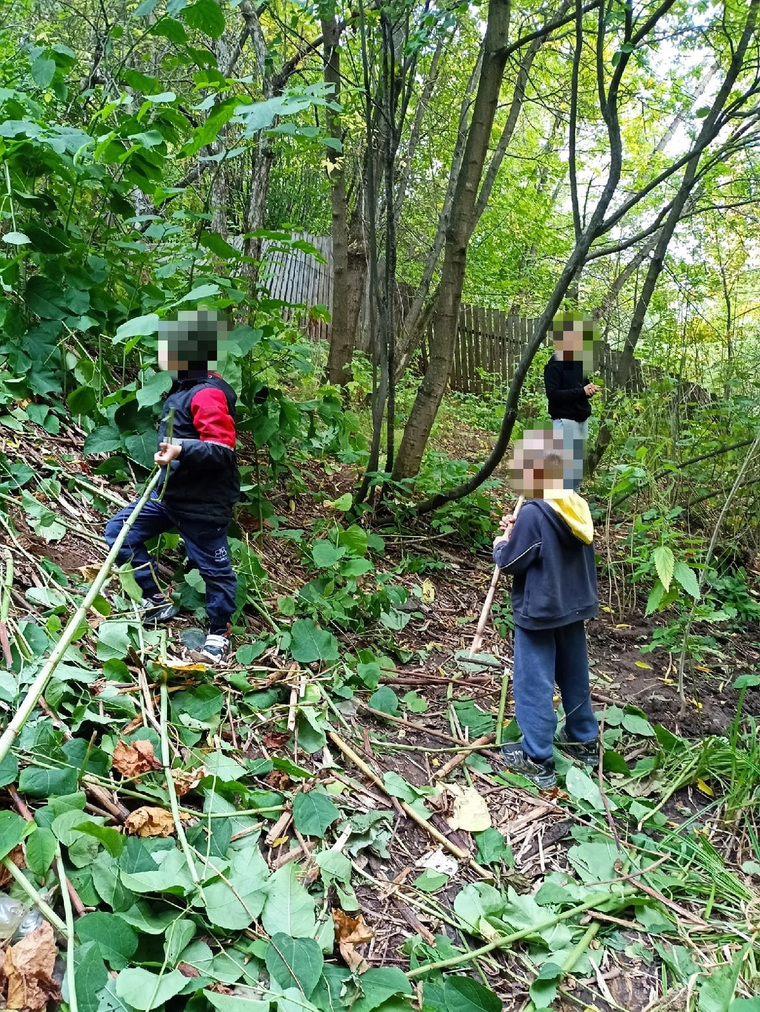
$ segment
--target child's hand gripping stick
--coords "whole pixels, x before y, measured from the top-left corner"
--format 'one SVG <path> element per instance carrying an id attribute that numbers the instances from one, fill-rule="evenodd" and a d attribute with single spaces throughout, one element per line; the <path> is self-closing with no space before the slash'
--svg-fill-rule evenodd
<path id="1" fill-rule="evenodd" d="M 469 653 L 470 658 L 481 648 L 485 628 L 493 602 L 500 573 L 500 568 L 496 565 L 494 571 L 475 634 Z M 514 511 L 511 515 L 503 517 L 500 526 L 504 532 L 497 540 L 509 540 L 513 527 L 524 501 L 524 496 L 519 496 Z"/>

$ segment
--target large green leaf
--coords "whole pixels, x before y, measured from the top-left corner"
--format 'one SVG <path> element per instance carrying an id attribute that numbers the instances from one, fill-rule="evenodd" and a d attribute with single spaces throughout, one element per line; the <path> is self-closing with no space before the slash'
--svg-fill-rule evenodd
<path id="1" fill-rule="evenodd" d="M 732 962 L 723 964 L 714 969 L 707 978 L 702 981 L 699 990 L 699 1012 L 728 1012 L 732 1005 L 734 994 L 744 958 L 749 946 L 745 947 L 734 955 Z"/>
<path id="2" fill-rule="evenodd" d="M 653 551 L 653 558 L 658 575 L 666 591 L 670 590 L 670 586 L 674 573 L 675 558 L 672 551 L 667 545 L 660 545 Z"/>
<path id="3" fill-rule="evenodd" d="M 270 975 L 282 989 L 286 989 L 295 985 L 302 991 L 306 998 L 310 998 L 321 976 L 324 960 L 319 945 L 311 938 L 293 938 L 283 933 L 277 933 L 272 936 L 266 955 L 266 965 Z"/>
<path id="4" fill-rule="evenodd" d="M 0 858 L 7 856 L 25 837 L 36 828 L 34 823 L 27 822 L 20 816 L 14 812 L 6 811 L 0 811 Z"/>
<path id="5" fill-rule="evenodd" d="M 77 934 L 82 942 L 91 941 L 95 943 L 102 958 L 116 970 L 123 969 L 137 950 L 138 936 L 134 929 L 118 915 L 101 911 L 96 911 L 79 918 L 76 923 Z"/>
<path id="6" fill-rule="evenodd" d="M 73 794 L 77 788 L 77 769 L 40 769 L 28 767 L 21 772 L 19 779 L 19 792 L 33 797 L 48 798 L 54 796 Z"/>
<path id="7" fill-rule="evenodd" d="M 320 568 L 329 568 L 336 564 L 345 554 L 346 549 L 335 545 L 330 541 L 326 539 L 322 539 L 314 542 L 312 549 L 312 557 L 316 566 Z"/>
<path id="8" fill-rule="evenodd" d="M 52 81 L 56 71 L 56 64 L 54 60 L 42 55 L 36 58 L 31 65 L 31 71 L 32 77 L 36 85 L 42 89 L 46 89 Z"/>
<path id="9" fill-rule="evenodd" d="M 171 375 L 167 372 L 157 372 L 148 377 L 144 384 L 137 392 L 137 402 L 141 408 L 153 406 L 161 400 L 168 391 L 172 383 Z"/>
<path id="10" fill-rule="evenodd" d="M 363 994 L 352 1006 L 352 1012 L 371 1012 L 395 994 L 408 995 L 412 994 L 412 986 L 403 971 L 396 967 L 385 967 L 383 968 L 372 968 L 366 971 L 360 978 L 360 984 Z"/>
<path id="11" fill-rule="evenodd" d="M 217 40 L 224 33 L 225 21 L 222 9 L 214 0 L 197 0 L 194 4 L 187 7 L 182 11 L 182 16 L 189 27 L 196 29 Z"/>
<path id="12" fill-rule="evenodd" d="M 132 318 L 119 326 L 114 337 L 114 343 L 120 343 L 130 338 L 137 336 L 147 336 L 158 332 L 159 318 L 155 313 L 145 315 Z"/>
<path id="13" fill-rule="evenodd" d="M 296 828 L 304 835 L 322 837 L 328 827 L 340 817 L 340 811 L 330 798 L 322 791 L 316 789 L 306 793 L 298 793 L 293 800 L 293 817 Z"/>
<path id="14" fill-rule="evenodd" d="M 45 876 L 51 866 L 57 850 L 57 841 L 53 832 L 46 828 L 39 828 L 29 838 L 25 846 L 27 865 L 33 873 L 41 878 Z"/>
<path id="15" fill-rule="evenodd" d="M 462 976 L 452 976 L 445 979 L 444 988 L 445 1012 L 501 1012 L 502 1006 L 502 1001 L 495 993 L 470 977 Z"/>
<path id="16" fill-rule="evenodd" d="M 311 663 L 317 661 L 336 661 L 339 656 L 338 641 L 329 631 L 318 628 L 312 619 L 299 619 L 294 622 L 291 632 L 291 653 L 294 659 L 301 663 Z"/>
<path id="17" fill-rule="evenodd" d="M 269 936 L 282 933 L 295 937 L 313 937 L 316 925 L 314 910 L 315 902 L 298 880 L 298 871 L 292 862 L 278 869 L 267 882 L 267 896 L 261 916 L 261 921 Z"/>
<path id="18" fill-rule="evenodd" d="M 571 766 L 568 770 L 566 777 L 566 785 L 568 793 L 573 797 L 582 799 L 590 803 L 595 810 L 603 811 L 605 807 L 598 784 L 584 771 L 575 766 Z M 611 810 L 616 807 L 611 799 L 609 803 Z"/>
<path id="19" fill-rule="evenodd" d="M 226 882 L 220 879 L 204 886 L 207 915 L 212 925 L 229 930 L 245 930 L 261 913 L 267 898 L 267 881 L 269 874 L 267 866 L 256 845 L 233 854 L 230 868 L 225 876 Z"/>
<path id="20" fill-rule="evenodd" d="M 99 660 L 122 659 L 128 655 L 130 645 L 129 630 L 130 626 L 128 622 L 113 620 L 101 623 L 98 630 L 97 656 Z"/>
<path id="21" fill-rule="evenodd" d="M 88 415 L 93 409 L 97 401 L 95 390 L 91 386 L 85 385 L 74 390 L 67 396 L 67 403 L 72 414 L 75 415 Z"/>
<path id="22" fill-rule="evenodd" d="M 700 592 L 698 580 L 694 570 L 684 563 L 680 561 L 675 563 L 673 574 L 676 580 L 687 593 L 696 600 L 700 598 Z"/>
<path id="23" fill-rule="evenodd" d="M 116 984 L 116 994 L 131 1006 L 140 1012 L 150 1009 L 158 1009 L 166 1002 L 180 993 L 186 985 L 188 979 L 177 970 L 162 974 L 156 974 L 142 968 L 129 968 L 120 971 Z"/>
<path id="24" fill-rule="evenodd" d="M 97 1012 L 101 1008 L 99 994 L 106 985 L 109 979 L 108 970 L 99 952 L 96 944 L 92 942 L 87 942 L 76 947 L 74 951 L 74 958 L 75 964 L 74 977 L 77 996 L 77 1003 L 79 1012 Z"/>
<path id="25" fill-rule="evenodd" d="M 18 760 L 10 752 L 0 763 L 0 787 L 4 787 L 12 783 L 17 779 L 19 771 Z"/>

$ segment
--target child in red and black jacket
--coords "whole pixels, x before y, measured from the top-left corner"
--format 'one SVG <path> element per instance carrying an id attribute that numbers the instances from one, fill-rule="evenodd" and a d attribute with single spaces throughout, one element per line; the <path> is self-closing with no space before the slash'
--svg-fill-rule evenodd
<path id="1" fill-rule="evenodd" d="M 229 651 L 229 623 L 235 608 L 236 579 L 229 558 L 227 531 L 241 491 L 236 457 L 235 392 L 219 375 L 208 368 L 218 360 L 218 342 L 226 331 L 225 321 L 212 311 L 182 312 L 178 321 L 161 323 L 159 334 L 159 365 L 175 378 L 164 404 L 158 432 L 158 450 L 153 460 L 164 470 L 155 490 L 129 533 L 116 561 L 120 564 L 133 563 L 135 580 L 143 592 L 143 616 L 150 622 L 167 622 L 177 614 L 178 608 L 160 591 L 145 541 L 175 529 L 182 535 L 188 557 L 205 581 L 209 630 L 202 653 L 212 661 L 224 660 Z M 105 531 L 106 542 L 112 546 L 124 522 L 134 509 L 133 502 L 110 520 Z"/>

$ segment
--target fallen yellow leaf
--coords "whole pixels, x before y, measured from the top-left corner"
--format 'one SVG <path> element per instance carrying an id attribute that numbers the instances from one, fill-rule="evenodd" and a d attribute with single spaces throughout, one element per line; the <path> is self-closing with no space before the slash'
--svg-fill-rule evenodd
<path id="1" fill-rule="evenodd" d="M 652 670 L 652 666 L 643 661 L 638 660 L 634 662 L 636 667 L 643 669 Z"/>
<path id="2" fill-rule="evenodd" d="M 491 816 L 487 805 L 484 799 L 474 787 L 463 787 L 455 783 L 446 785 L 446 791 L 454 797 L 454 807 L 452 815 L 445 820 L 453 830 L 461 829 L 470 832 L 480 832 L 491 827 Z"/>
<path id="3" fill-rule="evenodd" d="M 698 779 L 696 783 L 697 788 L 703 793 L 711 797 L 715 796 L 712 788 L 702 779 Z"/>
<path id="4" fill-rule="evenodd" d="M 422 594 L 423 603 L 430 604 L 435 600 L 435 588 L 433 584 L 429 579 L 424 579 L 421 586 Z"/>

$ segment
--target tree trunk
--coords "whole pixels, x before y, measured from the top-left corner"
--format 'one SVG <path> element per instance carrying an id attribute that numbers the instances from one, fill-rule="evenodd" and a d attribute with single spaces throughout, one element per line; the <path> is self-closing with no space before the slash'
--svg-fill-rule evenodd
<path id="1" fill-rule="evenodd" d="M 483 46 L 484 58 L 461 170 L 457 183 L 453 205 L 452 219 L 447 232 L 442 273 L 434 321 L 435 340 L 432 347 L 428 366 L 404 432 L 393 473 L 395 480 L 412 476 L 418 472 L 425 447 L 447 383 L 454 352 L 468 246 L 476 221 L 475 211 L 479 185 L 482 176 L 506 62 L 505 51 L 509 32 L 510 0 L 490 0 L 487 27 Z"/>
<path id="2" fill-rule="evenodd" d="M 342 130 L 337 113 L 328 106 L 326 113 L 326 124 L 330 136 L 340 143 L 341 149 L 328 148 L 327 168 L 330 187 L 332 222 L 333 280 L 333 299 L 330 344 L 326 373 L 328 382 L 343 386 L 351 379 L 350 366 L 354 346 L 355 330 L 350 328 L 348 316 L 348 289 L 349 285 L 347 207 L 344 160 L 342 145 Z M 339 42 L 340 29 L 333 10 L 330 17 L 325 17 L 321 22 L 324 53 L 324 82 L 332 87 L 332 97 L 336 102 L 340 101 L 341 83 Z"/>

